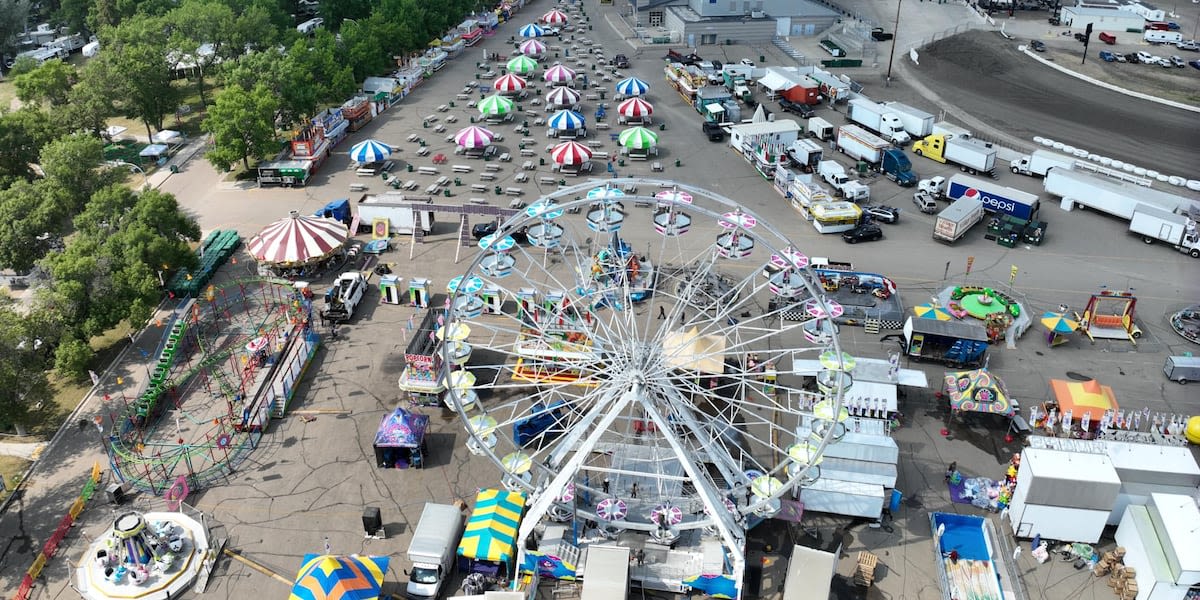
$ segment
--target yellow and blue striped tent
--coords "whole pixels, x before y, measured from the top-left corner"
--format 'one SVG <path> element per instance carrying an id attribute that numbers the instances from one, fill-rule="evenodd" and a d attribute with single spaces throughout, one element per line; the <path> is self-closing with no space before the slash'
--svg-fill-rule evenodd
<path id="1" fill-rule="evenodd" d="M 306 554 L 288 600 L 379 600 L 382 584 L 389 560 L 387 556 L 342 556 Z"/>
<path id="2" fill-rule="evenodd" d="M 474 511 L 468 521 L 457 552 L 459 556 L 470 561 L 482 561 L 508 564 L 512 559 L 518 530 L 524 507 L 525 497 L 522 493 L 493 489 L 486 489 L 479 492 L 476 499 Z"/>

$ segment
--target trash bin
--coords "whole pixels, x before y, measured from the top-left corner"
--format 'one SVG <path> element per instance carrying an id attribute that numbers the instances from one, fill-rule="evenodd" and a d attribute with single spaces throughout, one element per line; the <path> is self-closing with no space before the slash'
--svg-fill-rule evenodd
<path id="1" fill-rule="evenodd" d="M 760 64 L 765 63 L 765 55 L 759 55 L 758 60 Z"/>
<path id="2" fill-rule="evenodd" d="M 542 157 L 540 158 L 539 159 L 539 166 L 544 166 L 545 164 L 545 159 L 546 158 Z"/>
<path id="3" fill-rule="evenodd" d="M 173 165 L 170 165 L 169 170 L 171 173 L 179 173 L 179 166 L 175 164 L 171 164 Z"/>
<path id="4" fill-rule="evenodd" d="M 429 128 L 429 121 L 427 120 L 423 120 L 422 125 L 423 128 Z"/>
<path id="5" fill-rule="evenodd" d="M 412 164 L 408 164 L 406 168 L 407 172 L 411 172 L 410 173 L 414 171 L 414 167 Z"/>
<path id="6" fill-rule="evenodd" d="M 674 163 L 675 167 L 681 167 L 681 161 L 680 159 L 676 159 Z"/>
<path id="7" fill-rule="evenodd" d="M 455 176 L 454 181 L 455 186 L 463 186 L 461 178 Z"/>
<path id="8" fill-rule="evenodd" d="M 444 196 L 447 197 L 451 197 L 451 191 L 449 188 L 445 188 L 447 189 L 444 189 Z"/>
<path id="9" fill-rule="evenodd" d="M 494 188 L 494 193 L 497 195 L 502 195 L 503 191 L 501 187 L 502 186 L 496 185 Z"/>

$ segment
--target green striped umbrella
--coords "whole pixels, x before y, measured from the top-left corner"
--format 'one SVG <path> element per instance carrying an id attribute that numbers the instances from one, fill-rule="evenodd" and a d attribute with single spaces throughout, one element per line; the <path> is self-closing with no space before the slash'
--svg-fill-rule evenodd
<path id="1" fill-rule="evenodd" d="M 485 98 L 479 102 L 477 107 L 481 114 L 486 115 L 502 115 L 512 112 L 514 104 L 511 99 L 497 95 L 493 95 Z"/>
<path id="2" fill-rule="evenodd" d="M 647 149 L 656 146 L 658 141 L 658 134 L 644 127 L 633 127 L 622 132 L 619 137 L 619 143 L 626 148 L 639 149 Z"/>
<path id="3" fill-rule="evenodd" d="M 509 72 L 521 75 L 526 75 L 531 73 L 537 69 L 538 63 L 533 59 L 527 56 L 519 55 L 508 61 L 506 67 Z"/>

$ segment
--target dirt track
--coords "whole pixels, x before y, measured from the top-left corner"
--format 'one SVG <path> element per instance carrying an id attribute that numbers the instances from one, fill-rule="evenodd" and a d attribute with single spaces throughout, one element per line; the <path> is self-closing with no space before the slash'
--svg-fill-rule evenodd
<path id="1" fill-rule="evenodd" d="M 1190 178 L 1200 177 L 1200 144 L 1196 143 L 1200 130 L 1200 114 L 1140 100 L 1072 78 L 1035 62 L 1016 50 L 1018 42 L 1005 39 L 998 34 L 972 33 L 941 40 L 923 48 L 919 64 L 910 68 L 921 76 L 923 82 L 944 99 L 980 119 L 1014 136 L 1029 140 L 1036 136 L 1042 136 L 1135 164 Z"/>

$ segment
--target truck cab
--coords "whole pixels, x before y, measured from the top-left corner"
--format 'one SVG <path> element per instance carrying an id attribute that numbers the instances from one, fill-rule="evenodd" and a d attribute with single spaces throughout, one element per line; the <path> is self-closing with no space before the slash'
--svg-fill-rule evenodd
<path id="1" fill-rule="evenodd" d="M 702 130 L 710 141 L 717 142 L 724 140 L 725 136 L 725 132 L 719 123 L 712 121 L 704 121 L 702 125 Z"/>
<path id="2" fill-rule="evenodd" d="M 869 188 L 848 176 L 842 166 L 834 160 L 819 161 L 818 172 L 825 181 L 834 189 L 836 194 L 854 202 L 869 200 Z"/>

